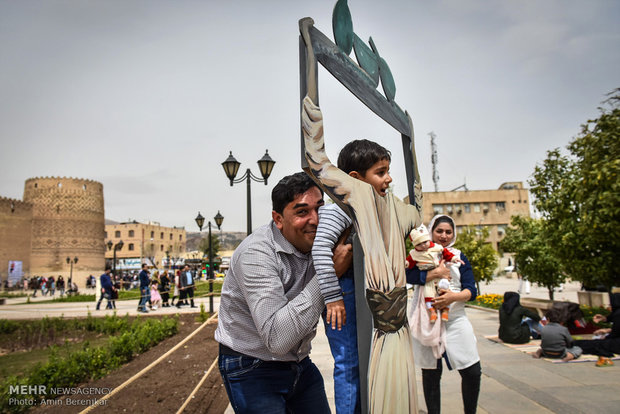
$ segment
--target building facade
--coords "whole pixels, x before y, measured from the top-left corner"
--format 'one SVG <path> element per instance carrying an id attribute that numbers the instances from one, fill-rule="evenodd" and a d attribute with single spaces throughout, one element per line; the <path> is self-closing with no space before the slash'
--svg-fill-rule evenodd
<path id="1" fill-rule="evenodd" d="M 114 257 L 114 247 L 122 240 L 122 248 L 116 250 L 116 268 L 122 270 L 136 270 L 141 268 L 141 263 L 147 263 L 149 267 L 160 268 L 167 266 L 168 259 L 181 257 L 186 249 L 186 230 L 181 227 L 165 227 L 155 222 L 142 223 L 135 221 L 116 224 L 109 224 L 105 226 L 105 239 L 106 245 L 110 246 L 110 241 L 112 247 L 106 250 L 105 257 L 111 264 Z"/>
<path id="2" fill-rule="evenodd" d="M 22 201 L 8 198 L 0 197 L 0 278 L 3 282 L 8 279 L 11 262 L 21 262 L 23 271 L 30 270 L 31 244 L 32 216 L 32 204 L 26 203 Z"/>
<path id="3" fill-rule="evenodd" d="M 102 273 L 104 268 L 104 213 L 103 184 L 92 180 L 62 177 L 37 177 L 28 179 L 25 183 L 23 201 L 4 198 L 0 198 L 0 279 L 5 280 L 9 264 L 14 261 L 22 262 L 23 277 L 38 276 L 73 276 L 73 281 L 84 287 L 87 275 Z"/>
<path id="4" fill-rule="evenodd" d="M 458 230 L 466 226 L 485 227 L 489 229 L 489 237 L 487 241 L 491 243 L 497 252 L 510 222 L 511 216 L 516 215 L 530 216 L 529 192 L 521 182 L 508 182 L 503 184 L 496 190 L 455 191 L 443 192 L 423 192 L 423 201 L 424 223 L 429 223 L 433 216 L 440 214 L 447 214 L 453 218 Z"/>

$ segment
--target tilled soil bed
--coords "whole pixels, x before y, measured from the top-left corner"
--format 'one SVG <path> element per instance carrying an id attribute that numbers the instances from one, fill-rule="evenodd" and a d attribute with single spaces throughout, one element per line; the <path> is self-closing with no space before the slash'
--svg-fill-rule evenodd
<path id="1" fill-rule="evenodd" d="M 214 319 L 191 339 L 147 372 L 113 395 L 91 411 L 93 413 L 175 413 L 183 404 L 208 370 L 218 355 L 218 344 L 213 338 L 218 319 Z M 179 331 L 176 335 L 165 340 L 106 377 L 81 385 L 75 388 L 114 389 L 156 360 L 198 328 L 203 323 L 195 321 L 196 314 L 181 314 L 179 320 Z M 183 411 L 185 413 L 204 413 L 219 414 L 225 411 L 229 402 L 216 364 L 200 388 Z M 32 411 L 38 413 L 77 413 L 87 408 L 89 399 L 102 398 L 102 393 L 92 395 L 72 395 L 58 398 L 55 405 L 41 406 Z"/>

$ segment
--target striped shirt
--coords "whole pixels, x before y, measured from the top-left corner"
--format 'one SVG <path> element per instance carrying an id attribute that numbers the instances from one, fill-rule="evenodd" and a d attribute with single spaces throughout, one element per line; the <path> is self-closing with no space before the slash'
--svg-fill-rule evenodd
<path id="1" fill-rule="evenodd" d="M 344 231 L 352 225 L 352 221 L 349 217 L 337 204 L 333 203 L 320 207 L 319 212 L 319 221 L 315 238 L 312 250 L 312 256 L 321 293 L 326 304 L 344 299 L 334 267 L 333 258 L 333 249 Z"/>
<path id="2" fill-rule="evenodd" d="M 234 253 L 222 288 L 218 326 L 215 333 L 215 340 L 238 352 L 266 361 L 300 361 L 308 356 L 311 348 L 310 343 L 316 334 L 316 327 L 324 305 L 316 277 L 310 254 L 301 253 L 285 238 L 273 222 L 257 229 L 241 243 Z"/>

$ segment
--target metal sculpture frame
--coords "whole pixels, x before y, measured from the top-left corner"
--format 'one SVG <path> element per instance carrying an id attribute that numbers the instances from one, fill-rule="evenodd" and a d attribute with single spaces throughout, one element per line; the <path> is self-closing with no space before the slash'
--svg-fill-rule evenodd
<path id="1" fill-rule="evenodd" d="M 422 218 L 422 190 L 416 160 L 414 143 L 413 124 L 407 112 L 402 110 L 394 101 L 395 88 L 392 76 L 384 60 L 379 57 L 372 38 L 368 39 L 372 49 L 366 47 L 353 31 L 346 0 L 339 0 L 334 9 L 333 26 L 337 46 L 321 32 L 313 26 L 314 22 L 310 17 L 299 20 L 300 32 L 300 105 L 303 113 L 303 100 L 307 95 L 315 105 L 319 105 L 318 88 L 318 62 L 325 68 L 341 83 L 373 112 L 398 131 L 401 135 L 409 199 Z M 365 259 L 360 239 L 356 236 L 354 244 L 355 292 L 356 299 L 362 409 L 363 413 L 377 411 L 369 399 L 368 373 L 373 333 L 373 316 L 366 301 Z M 353 218 L 353 213 L 348 206 L 335 198 L 329 188 L 324 185 L 308 161 L 308 156 L 303 127 L 301 133 L 301 158 L 302 168 L 319 183 L 322 187 Z M 359 65 L 348 56 L 354 45 Z M 379 76 L 386 96 L 376 90 Z M 345 36 L 348 32 L 351 41 Z M 374 72 L 373 65 L 379 70 Z"/>

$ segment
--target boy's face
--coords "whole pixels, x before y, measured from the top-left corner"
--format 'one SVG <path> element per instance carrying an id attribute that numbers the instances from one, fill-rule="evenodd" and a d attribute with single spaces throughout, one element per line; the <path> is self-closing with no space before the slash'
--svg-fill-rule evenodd
<path id="1" fill-rule="evenodd" d="M 430 245 L 430 241 L 427 240 L 414 246 L 415 250 L 420 251 L 425 251 L 429 249 Z"/>
<path id="2" fill-rule="evenodd" d="M 389 173 L 390 161 L 384 159 L 379 161 L 367 170 L 365 175 L 361 175 L 356 171 L 352 171 L 350 175 L 367 183 L 372 185 L 379 195 L 385 196 L 390 183 L 393 181 Z"/>

